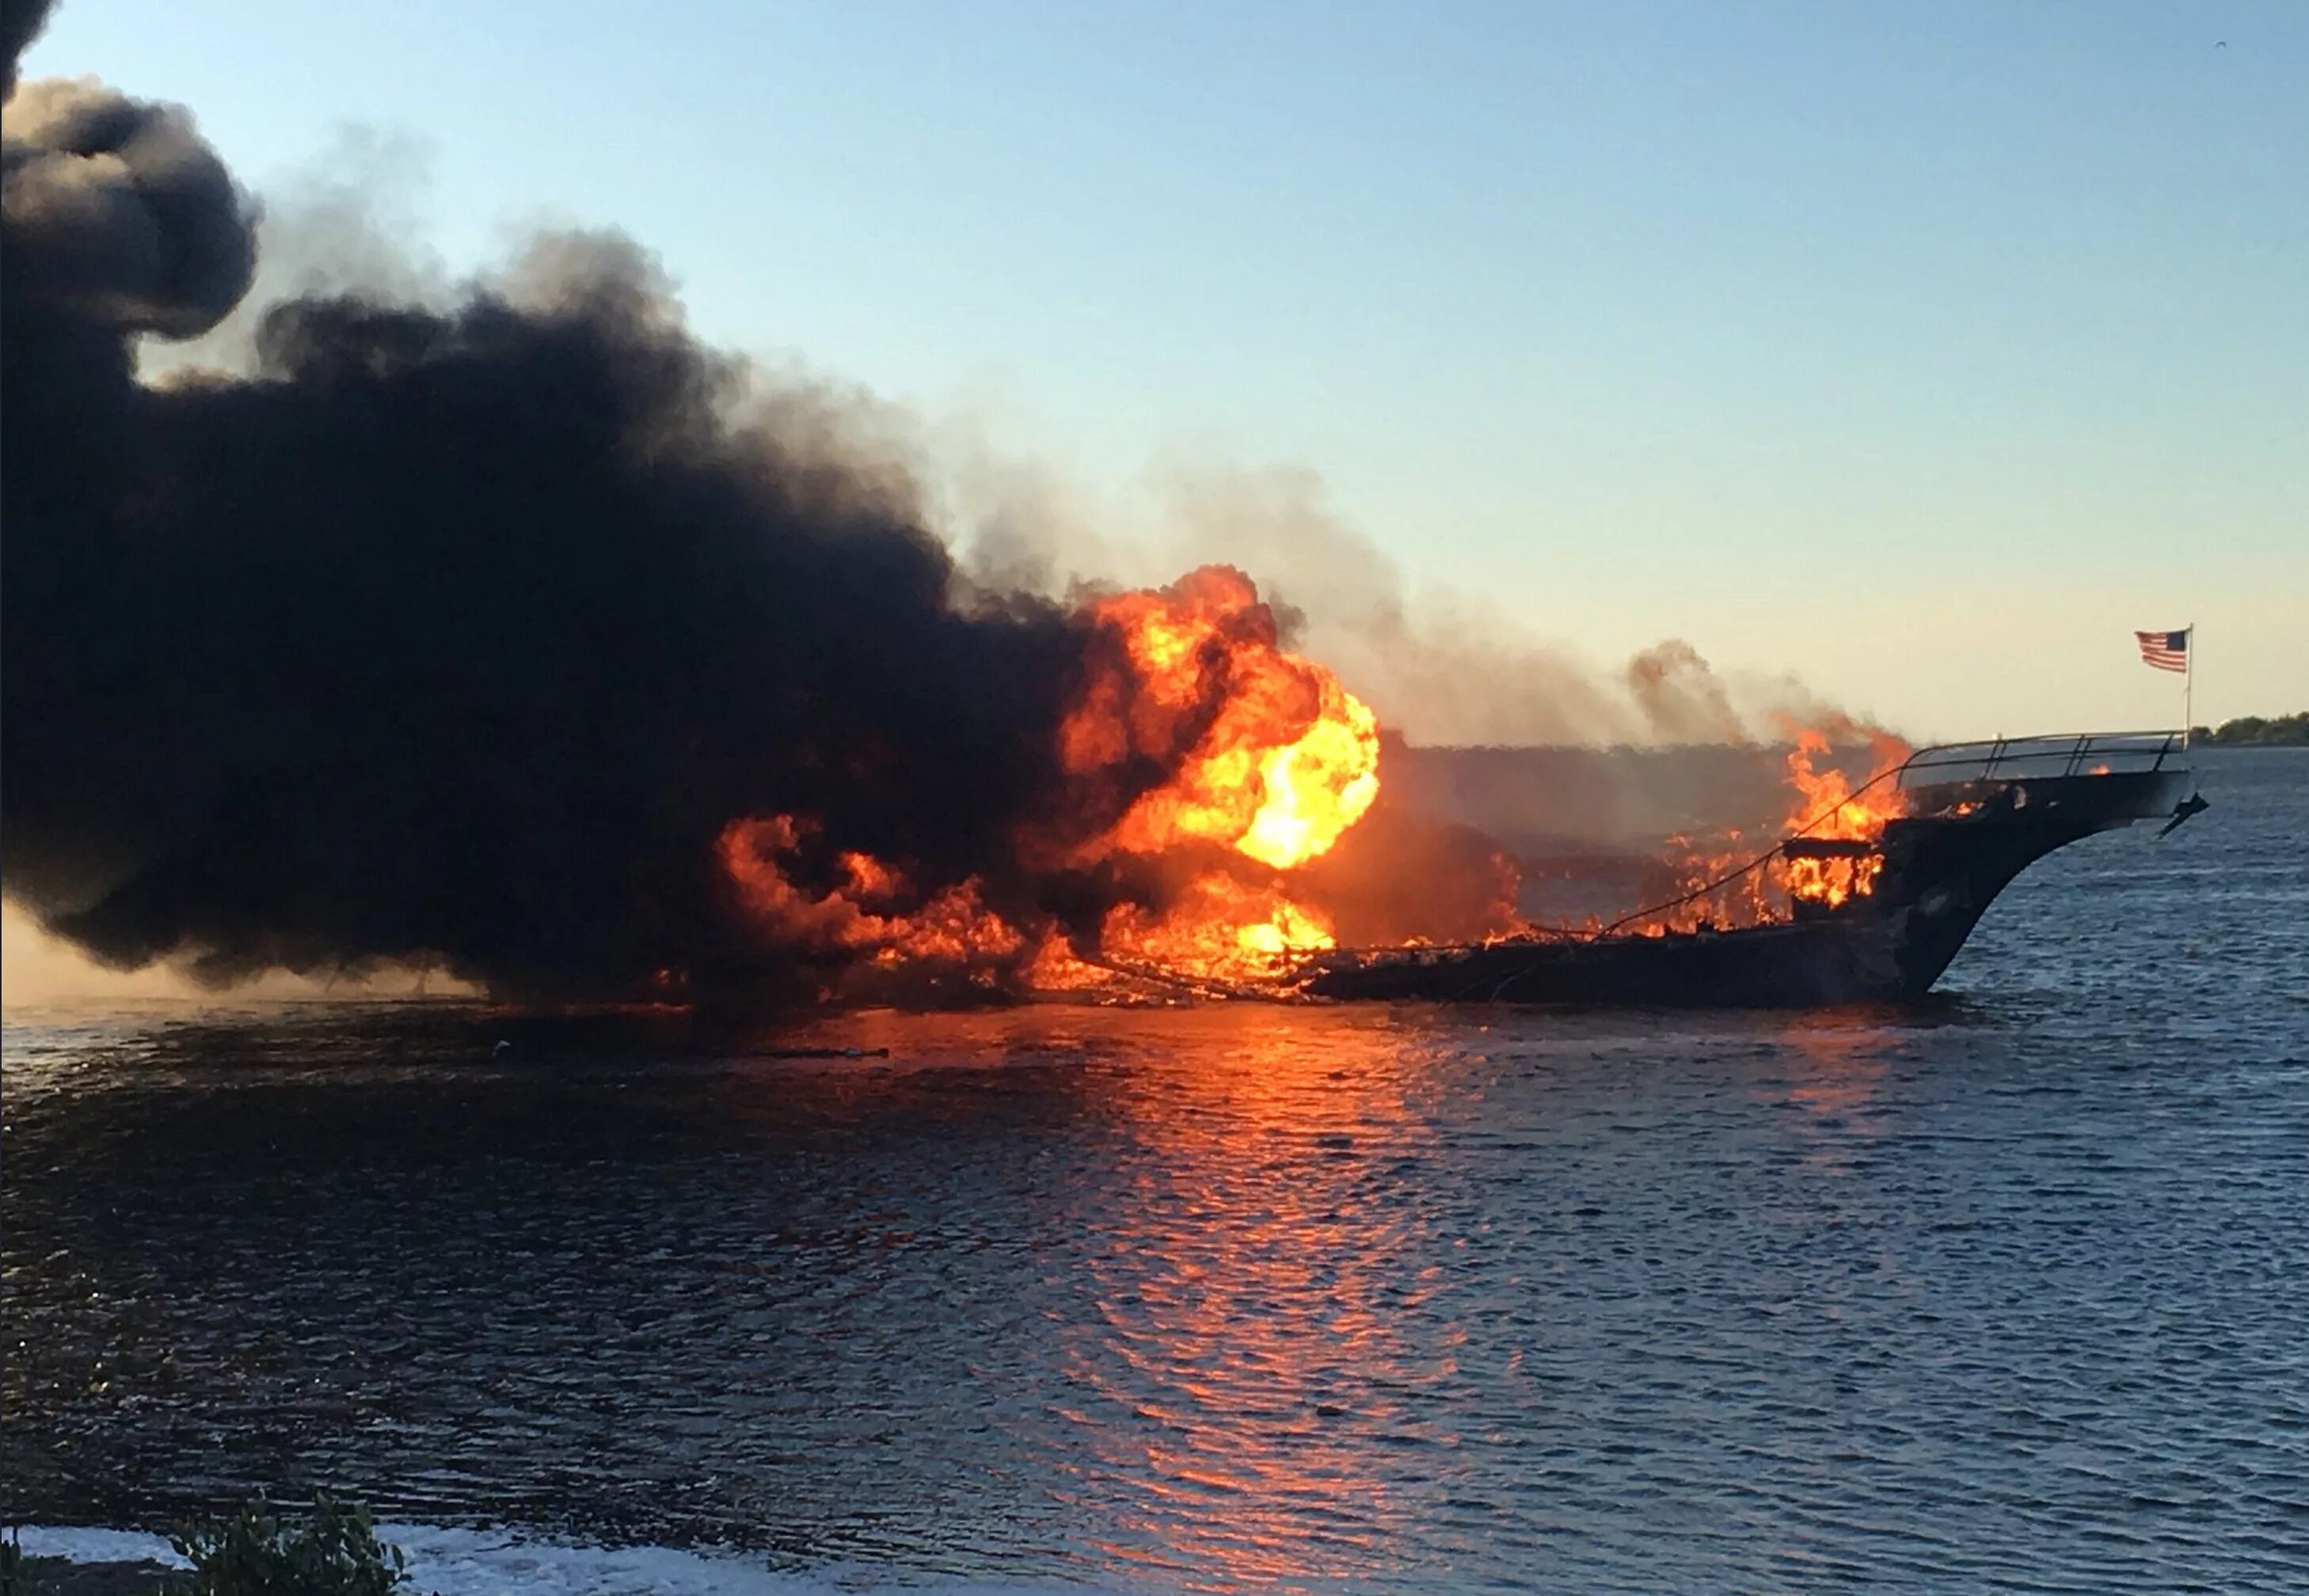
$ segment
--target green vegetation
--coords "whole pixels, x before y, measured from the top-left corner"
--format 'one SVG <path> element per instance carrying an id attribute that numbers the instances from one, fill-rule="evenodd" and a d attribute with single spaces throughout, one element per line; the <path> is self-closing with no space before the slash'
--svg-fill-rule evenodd
<path id="1" fill-rule="evenodd" d="M 187 1596 L 386 1596 L 405 1584 L 403 1553 L 377 1540 L 368 1511 L 318 1497 L 309 1519 L 294 1523 L 277 1517 L 261 1494 L 230 1517 L 197 1523 L 172 1537 L 173 1548 L 193 1566 Z"/>
<path id="2" fill-rule="evenodd" d="M 2247 716 L 2228 720 L 2217 729 L 2201 727 L 2192 729 L 2192 742 L 2198 745 L 2213 746 L 2309 746 L 2309 711 L 2274 718 Z"/>

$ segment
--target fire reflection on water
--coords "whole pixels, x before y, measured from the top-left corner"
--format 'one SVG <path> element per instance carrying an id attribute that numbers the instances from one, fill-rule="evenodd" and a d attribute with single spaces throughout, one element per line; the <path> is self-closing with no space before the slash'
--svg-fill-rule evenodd
<path id="1" fill-rule="evenodd" d="M 1056 1117 L 1022 1133 L 1085 1151 L 1060 1179 L 1033 1162 L 1035 1273 L 1004 1333 L 1038 1347 L 1022 1383 L 995 1361 L 973 1369 L 990 1460 L 1033 1456 L 1059 1533 L 1095 1566 L 1175 1589 L 1322 1586 L 1386 1565 L 1405 1540 L 1434 1538 L 1517 1411 L 1500 1402 L 1560 1404 L 1589 1376 L 1578 1333 L 1531 1340 L 1487 1329 L 1458 1265 L 1485 1251 L 1485 1214 L 1425 1202 L 1435 1164 L 1459 1156 L 1445 1141 L 1470 1086 L 1467 1037 L 1384 1015 L 1230 1005 L 1151 1014 L 1057 1007 L 938 1017 L 855 1014 L 812 1035 L 891 1059 L 836 1060 L 780 1081 L 747 1111 L 783 1119 L 803 1097 L 860 1152 L 881 1144 L 880 1125 L 964 1115 L 946 1134 L 973 1135 L 964 1104 L 982 1109 L 1029 1073 Z M 1844 1189 L 1856 1143 L 1875 1135 L 1874 1096 L 1888 1070 L 1884 1029 L 1864 1015 L 1769 1021 L 1761 1032 L 1775 1061 L 1752 1094 L 1804 1110 L 1782 1134 L 1794 1166 Z M 1630 1039 L 1626 1074 L 1576 1073 L 1552 1088 L 1569 1123 L 1650 1126 L 1625 1100 L 1642 1098 L 1655 1043 Z M 1558 1255 L 1596 1219 L 1579 1206 L 1560 1241 L 1521 1243 L 1568 1298 L 1628 1288 L 1624 1259 Z M 813 1237 L 814 1246 L 937 1247 L 895 1213 L 859 1215 L 857 1237 Z M 1803 1300 L 1808 1285 L 1799 1271 L 1771 1287 L 1776 1300 Z M 1814 1223 L 1820 1211 L 1798 1203 L 1786 1222 Z"/>
<path id="2" fill-rule="evenodd" d="M 1388 1173 L 1425 1152 L 1431 1138 L 1408 1101 L 1402 1039 L 1382 1028 L 1309 1028 L 1258 1016 L 1166 1084 L 1172 1100 L 1133 1126 L 1146 1156 L 1133 1160 L 1132 1189 L 1102 1216 L 1083 1284 L 1094 1300 L 1070 1329 L 1063 1357 L 1076 1392 L 1064 1407 L 1081 1440 L 1068 1468 L 1096 1496 L 1127 1481 L 1128 1496 L 1101 1550 L 1118 1564 L 1224 1585 L 1328 1576 L 1363 1566 L 1408 1510 L 1371 1466 L 1383 1447 L 1443 1444 L 1405 1399 L 1454 1378 L 1459 1333 L 1415 1342 L 1403 1333 L 1440 1284 L 1422 1215 Z"/>
<path id="3" fill-rule="evenodd" d="M 1897 1043 L 1897 1033 L 1870 1019 L 1827 1015 L 1797 1017 L 1786 1023 L 1782 1038 L 1795 1055 L 1797 1074 L 1788 1094 L 1794 1101 L 1818 1116 L 1854 1116 L 1870 1109 L 1885 1074 L 1887 1055 Z M 1858 1126 L 1873 1130 L 1872 1121 L 1863 1121 Z"/>
<path id="4" fill-rule="evenodd" d="M 895 1120 L 935 1135 L 927 1121 L 964 1113 L 945 1134 L 974 1136 L 964 1105 L 1018 1091 L 1030 1073 L 1055 1136 L 1042 1151 L 1099 1147 L 1051 1186 L 1037 1172 L 1039 1277 L 1006 1311 L 1033 1319 L 1009 1333 L 1042 1344 L 1030 1390 L 981 1365 L 980 1416 L 1019 1454 L 1041 1457 L 1051 1505 L 1095 1564 L 1189 1591 L 1323 1583 L 1379 1565 L 1433 1500 L 1465 1427 L 1450 1419 L 1466 1333 L 1444 1302 L 1450 1246 L 1415 1195 L 1437 1149 L 1431 1115 L 1433 1045 L 1388 1018 L 1240 1005 L 1146 1014 L 1064 1005 L 941 1016 L 856 1013 L 807 1032 L 803 1041 L 859 1052 L 723 1083 L 729 1117 L 775 1126 L 805 1116 L 868 1158 Z M 855 1233 L 812 1237 L 816 1246 L 923 1245 L 895 1212 L 851 1216 Z M 1163 1038 L 1164 1068 L 1146 1070 L 1140 1052 L 1150 1032 Z"/>
<path id="5" fill-rule="evenodd" d="M 1790 1073 L 1782 1089 L 1788 1101 L 1805 1113 L 1800 1125 L 1808 1143 L 1803 1160 L 1807 1168 L 1838 1178 L 1853 1175 L 1855 1146 L 1880 1137 L 1885 1128 L 1878 1110 L 1898 1033 L 1864 1013 L 1846 1014 L 1830 1013 L 1793 1016 L 1775 1025 Z"/>

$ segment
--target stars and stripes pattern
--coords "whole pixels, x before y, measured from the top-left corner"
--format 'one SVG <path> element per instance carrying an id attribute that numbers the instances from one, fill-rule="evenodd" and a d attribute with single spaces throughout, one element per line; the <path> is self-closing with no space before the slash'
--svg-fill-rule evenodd
<path id="1" fill-rule="evenodd" d="M 2169 631 L 2136 631 L 2136 636 L 2143 662 L 2156 669 L 2184 674 L 2188 667 L 2189 629 Z"/>

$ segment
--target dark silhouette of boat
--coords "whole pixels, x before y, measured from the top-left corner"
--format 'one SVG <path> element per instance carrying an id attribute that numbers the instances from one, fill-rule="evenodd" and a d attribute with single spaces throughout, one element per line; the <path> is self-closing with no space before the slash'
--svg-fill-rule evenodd
<path id="1" fill-rule="evenodd" d="M 2083 837 L 2146 820 L 2167 820 L 2167 832 L 2206 806 L 2195 794 L 2182 732 L 2062 736 L 1924 748 L 1869 783 L 1897 782 L 1905 807 L 1872 841 L 1791 837 L 1738 872 L 1763 868 L 1775 858 L 1841 860 L 1855 870 L 1873 869 L 1872 887 L 1835 904 L 1796 899 L 1789 919 L 1732 929 L 1661 930 L 1639 916 L 1601 933 L 1535 933 L 1474 945 L 1343 951 L 1317 956 L 1301 969 L 1298 990 L 1317 997 L 1629 1005 L 1787 1006 L 1917 998 L 1940 978 L 1996 895 L 2034 860 Z"/>

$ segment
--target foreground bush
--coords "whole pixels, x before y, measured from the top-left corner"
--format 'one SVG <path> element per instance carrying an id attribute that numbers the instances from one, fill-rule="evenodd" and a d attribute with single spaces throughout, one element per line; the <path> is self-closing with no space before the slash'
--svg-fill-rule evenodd
<path id="1" fill-rule="evenodd" d="M 193 1566 L 190 1596 L 385 1596 L 406 1584 L 402 1550 L 377 1541 L 367 1510 L 318 1497 L 307 1520 L 291 1523 L 276 1516 L 261 1493 L 230 1517 L 201 1522 L 172 1536 L 173 1548 Z"/>

